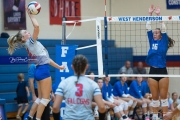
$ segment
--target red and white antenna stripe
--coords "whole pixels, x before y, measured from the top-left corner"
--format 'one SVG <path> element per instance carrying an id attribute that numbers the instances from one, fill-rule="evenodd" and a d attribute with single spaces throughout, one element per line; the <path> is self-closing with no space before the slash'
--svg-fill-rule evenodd
<path id="1" fill-rule="evenodd" d="M 106 0 L 104 0 L 105 9 L 104 14 L 106 18 Z"/>

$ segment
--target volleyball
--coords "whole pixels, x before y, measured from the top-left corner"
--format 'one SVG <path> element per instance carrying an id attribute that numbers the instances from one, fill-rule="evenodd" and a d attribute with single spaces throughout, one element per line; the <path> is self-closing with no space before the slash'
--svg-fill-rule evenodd
<path id="1" fill-rule="evenodd" d="M 30 12 L 30 14 L 36 15 L 40 12 L 41 8 L 41 6 L 38 2 L 34 1 L 33 1 L 28 4 L 28 8 Z"/>

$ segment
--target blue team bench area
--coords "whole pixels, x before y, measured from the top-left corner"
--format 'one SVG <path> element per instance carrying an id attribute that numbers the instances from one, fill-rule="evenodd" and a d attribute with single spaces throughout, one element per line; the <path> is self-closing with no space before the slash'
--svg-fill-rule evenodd
<path id="1" fill-rule="evenodd" d="M 25 79 L 27 82 L 28 78 L 28 74 L 27 76 L 28 69 L 28 65 L 26 64 L 0 64 L 0 98 L 5 99 L 6 99 L 6 105 L 5 103 L 6 112 L 17 112 L 18 109 L 16 101 L 14 99 L 16 96 L 16 89 L 18 82 L 18 81 L 17 77 L 18 73 L 22 73 L 25 75 Z M 119 70 L 124 64 L 126 60 L 130 60 L 132 63 L 133 59 L 133 49 L 131 48 L 118 48 L 114 47 L 115 45 L 115 41 L 113 40 L 109 40 L 108 42 L 108 46 L 109 50 L 108 51 L 109 73 L 112 74 L 117 74 Z M 84 49 L 80 50 L 77 50 L 77 54 L 81 54 L 85 55 L 88 59 L 89 64 L 89 68 L 88 71 L 92 71 L 96 74 L 98 74 L 97 54 L 97 50 L 95 46 L 91 48 Z M 56 53 L 55 46 L 61 44 L 61 40 L 52 40 L 48 39 L 44 40 L 45 39 L 39 40 L 41 42 L 48 51 L 51 58 L 55 61 L 56 61 Z M 77 45 L 80 47 L 96 44 L 96 40 L 68 40 L 67 39 L 66 44 L 73 45 Z M 5 56 L 9 56 L 7 50 L 8 45 L 7 43 L 7 39 L 0 38 L 0 59 L 4 57 Z M 27 56 L 27 51 L 23 48 L 21 49 L 17 49 L 13 55 L 14 56 Z M 52 78 L 53 82 L 55 78 L 55 68 L 51 67 L 50 68 Z M 104 54 L 104 41 L 102 41 L 103 60 L 105 59 Z M 116 81 L 116 78 L 111 78 L 111 82 L 113 85 Z M 118 65 L 117 63 L 118 60 Z"/>

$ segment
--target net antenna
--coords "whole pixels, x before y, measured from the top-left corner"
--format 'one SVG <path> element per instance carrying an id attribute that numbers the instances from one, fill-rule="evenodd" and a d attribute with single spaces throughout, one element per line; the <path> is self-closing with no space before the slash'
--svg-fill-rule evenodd
<path id="1" fill-rule="evenodd" d="M 106 0 L 104 0 L 105 11 L 104 12 L 104 33 L 105 45 L 104 43 L 105 49 L 105 61 L 104 66 L 105 64 L 104 68 L 105 74 L 107 77 L 109 73 L 108 68 L 108 32 L 107 31 L 108 27 L 106 13 Z"/>

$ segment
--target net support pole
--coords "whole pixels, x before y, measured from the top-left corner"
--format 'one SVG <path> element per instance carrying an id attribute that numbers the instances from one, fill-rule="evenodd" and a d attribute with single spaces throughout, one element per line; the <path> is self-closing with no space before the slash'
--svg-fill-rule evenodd
<path id="1" fill-rule="evenodd" d="M 98 72 L 99 76 L 103 76 L 103 63 L 102 54 L 102 50 L 101 35 L 101 19 L 97 18 L 96 21 L 96 37 L 97 49 L 97 53 L 98 67 Z"/>
<path id="2" fill-rule="evenodd" d="M 66 23 L 64 22 L 63 21 L 66 21 L 65 12 L 65 0 L 63 0 L 63 12 L 62 23 L 62 39 L 61 43 L 62 45 L 66 44 Z"/>
<path id="3" fill-rule="evenodd" d="M 62 23 L 62 44 L 61 42 L 62 45 L 66 44 L 66 23 Z M 66 21 L 66 18 L 64 16 L 62 20 L 65 21 Z"/>
<path id="4" fill-rule="evenodd" d="M 107 30 L 108 28 L 107 21 L 107 17 L 104 17 L 104 37 L 105 41 L 104 45 L 105 49 L 105 63 L 104 61 L 105 65 L 105 74 L 107 77 L 109 73 L 108 68 L 108 34 Z"/>

